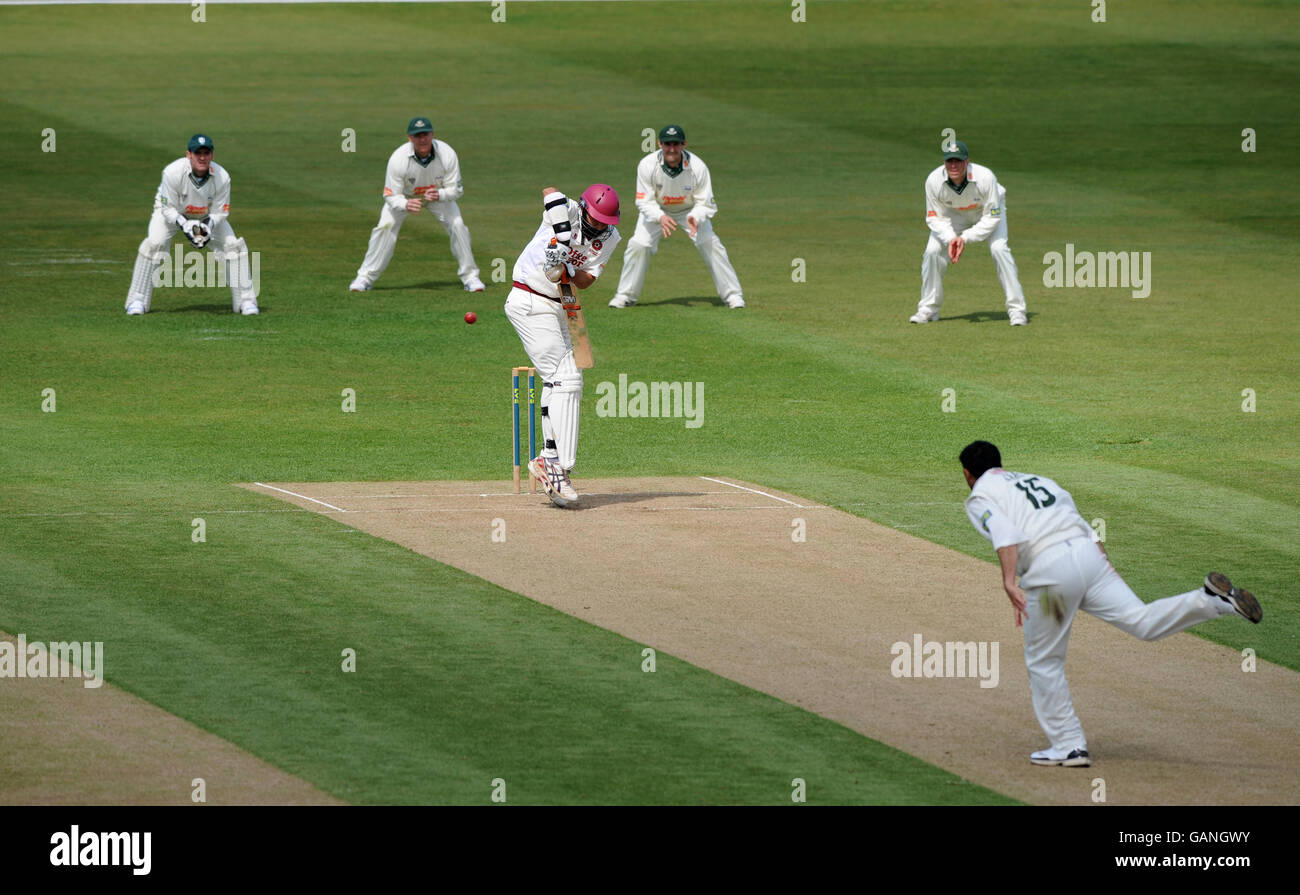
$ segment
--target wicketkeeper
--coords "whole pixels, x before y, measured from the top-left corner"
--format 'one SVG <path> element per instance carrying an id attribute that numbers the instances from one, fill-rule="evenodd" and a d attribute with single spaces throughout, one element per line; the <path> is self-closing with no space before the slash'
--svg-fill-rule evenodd
<path id="1" fill-rule="evenodd" d="M 167 248 L 178 231 L 199 249 L 211 243 L 213 252 L 224 265 L 225 279 L 231 290 L 233 311 L 246 315 L 258 315 L 257 289 L 252 277 L 248 249 L 243 239 L 237 237 L 227 220 L 230 209 L 231 180 L 225 169 L 213 161 L 214 147 L 212 139 L 204 134 L 195 134 L 189 141 L 186 154 L 164 168 L 155 199 L 147 236 L 140 245 L 125 306 L 127 315 L 142 315 L 149 311 L 156 272 L 167 259 Z"/>

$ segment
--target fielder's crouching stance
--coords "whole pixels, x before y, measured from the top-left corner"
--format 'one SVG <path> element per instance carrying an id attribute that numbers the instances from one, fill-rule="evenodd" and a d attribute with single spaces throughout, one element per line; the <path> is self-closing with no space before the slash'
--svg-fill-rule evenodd
<path id="1" fill-rule="evenodd" d="M 1032 753 L 1029 760 L 1036 765 L 1082 767 L 1092 765 L 1083 729 L 1074 711 L 1064 670 L 1070 631 L 1076 612 L 1081 609 L 1143 640 L 1156 640 L 1234 611 L 1255 624 L 1262 619 L 1262 610 L 1252 593 L 1234 587 L 1225 575 L 1209 572 L 1200 588 L 1144 604 L 1113 568 L 1097 535 L 1078 512 L 1070 494 L 1050 478 L 1002 470 L 999 450 L 987 441 L 972 442 L 958 455 L 971 493 L 964 506 L 976 530 L 993 543 L 999 559 L 1003 586 L 1014 608 L 1015 624 L 1024 628 L 1025 655 L 1035 713 L 1050 742 L 1049 748 Z"/>
<path id="2" fill-rule="evenodd" d="M 393 151 L 387 163 L 383 193 L 384 201 L 378 224 L 372 231 L 365 257 L 349 289 L 353 292 L 369 292 L 391 261 L 403 223 L 409 214 L 417 214 L 426 206 L 448 234 L 451 250 L 458 263 L 458 275 L 466 292 L 485 292 L 472 251 L 471 236 L 457 202 L 464 192 L 457 153 L 447 143 L 433 140 L 433 128 L 429 118 L 417 117 L 409 122 L 406 142 Z"/>
<path id="3" fill-rule="evenodd" d="M 540 456 L 531 459 L 527 467 L 556 505 L 564 508 L 579 501 L 568 474 L 576 464 L 580 403 L 583 385 L 582 373 L 576 363 L 561 298 L 560 283 L 569 283 L 578 290 L 588 289 L 603 271 L 619 241 L 619 199 L 613 187 L 593 183 L 576 202 L 550 186 L 544 189 L 542 223 L 513 268 L 513 286 L 504 308 L 543 384 L 540 402 L 544 445 Z"/>
<path id="4" fill-rule="evenodd" d="M 246 315 L 258 315 L 257 290 L 251 272 L 248 249 L 243 239 L 237 237 L 227 220 L 230 208 L 230 177 L 224 168 L 213 161 L 214 146 L 210 137 L 197 133 L 189 140 L 186 156 L 171 163 L 164 168 L 146 238 L 140 244 L 125 307 L 127 315 L 140 315 L 149 312 L 156 273 L 168 259 L 168 247 L 177 232 L 183 232 L 193 245 L 201 249 L 211 241 L 213 253 L 223 265 L 224 277 L 231 290 L 233 311 Z"/>

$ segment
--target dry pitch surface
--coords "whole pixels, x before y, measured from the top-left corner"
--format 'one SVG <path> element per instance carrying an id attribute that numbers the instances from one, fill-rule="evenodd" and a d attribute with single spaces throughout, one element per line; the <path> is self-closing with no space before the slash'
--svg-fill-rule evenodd
<path id="1" fill-rule="evenodd" d="M 1245 674 L 1240 654 L 1185 633 L 1147 644 L 1083 614 L 1072 631 L 1069 670 L 1074 701 L 1084 721 L 1095 763 L 1091 770 L 1034 767 L 1027 753 L 1046 744 L 1030 705 L 1021 639 L 993 565 L 796 496 L 743 482 L 687 477 L 580 481 L 581 509 L 559 510 L 540 495 L 516 495 L 499 482 L 262 483 L 246 487 L 334 517 L 343 525 L 376 535 L 835 721 L 1009 796 L 1040 804 L 1091 804 L 1094 778 L 1103 777 L 1109 804 L 1247 804 L 1300 802 L 1300 747 L 1294 736 L 1300 716 L 1300 674 L 1265 662 Z M 921 640 L 999 643 L 998 686 L 982 688 L 977 678 L 895 678 L 891 646 Z M 1187 581 L 1171 582 L 1171 593 L 1193 586 L 1206 570 L 1189 570 Z"/>

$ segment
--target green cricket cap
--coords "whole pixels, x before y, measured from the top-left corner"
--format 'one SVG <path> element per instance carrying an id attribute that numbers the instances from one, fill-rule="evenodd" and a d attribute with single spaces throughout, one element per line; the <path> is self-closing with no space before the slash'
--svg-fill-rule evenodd
<path id="1" fill-rule="evenodd" d="M 658 135 L 659 141 L 665 143 L 674 142 L 683 143 L 687 140 L 683 129 L 679 126 L 675 125 L 668 125 L 661 129 Z"/>
<path id="2" fill-rule="evenodd" d="M 966 161 L 969 157 L 969 152 L 964 142 L 958 141 L 951 141 L 943 145 L 944 153 L 944 160 L 956 159 Z"/>
<path id="3" fill-rule="evenodd" d="M 407 131 L 408 135 L 414 135 L 420 133 L 429 132 L 433 132 L 433 126 L 428 118 L 421 117 L 417 117 L 410 120 Z"/>
<path id="4" fill-rule="evenodd" d="M 187 147 L 188 151 L 194 152 L 204 148 L 214 152 L 214 144 L 212 140 L 209 136 L 202 134 L 195 134 L 190 139 Z"/>

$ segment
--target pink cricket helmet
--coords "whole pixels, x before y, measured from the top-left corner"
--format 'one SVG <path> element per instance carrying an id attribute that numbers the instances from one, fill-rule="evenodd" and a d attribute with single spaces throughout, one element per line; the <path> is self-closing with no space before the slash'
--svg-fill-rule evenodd
<path id="1" fill-rule="evenodd" d="M 583 206 L 589 215 L 597 221 L 608 226 L 618 225 L 619 219 L 619 198 L 614 188 L 606 184 L 592 184 L 582 194 L 581 199 Z"/>

